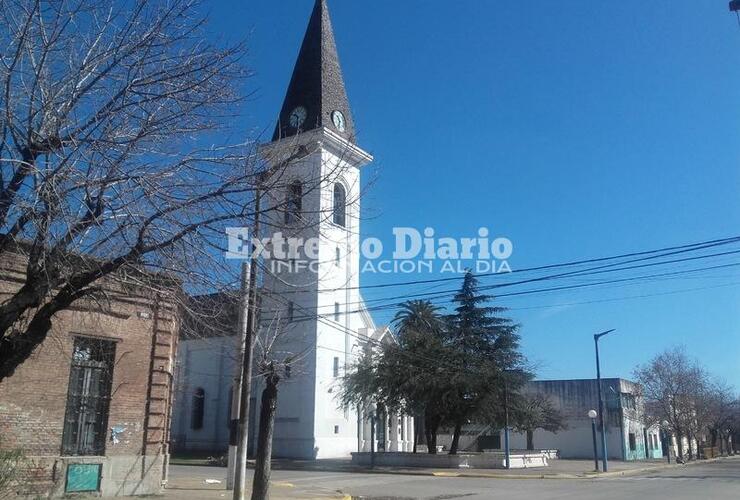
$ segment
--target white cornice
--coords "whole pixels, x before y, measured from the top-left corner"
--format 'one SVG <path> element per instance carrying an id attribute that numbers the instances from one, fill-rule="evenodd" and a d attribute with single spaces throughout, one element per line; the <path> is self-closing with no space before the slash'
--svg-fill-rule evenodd
<path id="1" fill-rule="evenodd" d="M 267 144 L 260 147 L 260 152 L 264 159 L 273 164 L 285 161 L 297 154 L 302 146 L 307 154 L 313 153 L 315 147 L 323 148 L 354 166 L 359 168 L 373 161 L 373 156 L 357 146 L 326 127 L 317 129 L 302 133 L 295 136 L 290 136 Z"/>

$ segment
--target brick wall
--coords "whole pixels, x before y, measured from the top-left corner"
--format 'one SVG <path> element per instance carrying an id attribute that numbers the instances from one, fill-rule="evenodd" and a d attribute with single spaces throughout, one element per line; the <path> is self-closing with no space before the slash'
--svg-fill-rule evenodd
<path id="1" fill-rule="evenodd" d="M 54 319 L 53 328 L 46 339 L 12 376 L 0 382 L 0 447 L 7 449 L 21 448 L 28 458 L 27 485 L 35 494 L 64 483 L 63 471 L 55 458 L 60 456 L 72 352 L 75 335 L 114 339 L 116 345 L 105 453 L 106 457 L 115 457 L 168 454 L 168 433 L 171 391 L 171 378 L 177 339 L 178 319 L 171 303 L 123 292 L 120 286 L 111 283 L 109 287 L 113 299 L 104 304 L 90 302 L 76 304 L 74 309 L 58 313 Z M 5 259 L 0 264 L 0 301 L 23 283 L 22 258 Z M 115 444 L 110 437 L 113 426 L 122 429 Z"/>

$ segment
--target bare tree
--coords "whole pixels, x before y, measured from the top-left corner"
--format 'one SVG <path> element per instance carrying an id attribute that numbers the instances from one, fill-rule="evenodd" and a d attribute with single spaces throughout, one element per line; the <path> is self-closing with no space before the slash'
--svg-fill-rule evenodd
<path id="1" fill-rule="evenodd" d="M 675 347 L 658 355 L 645 365 L 638 366 L 634 372 L 635 379 L 640 385 L 647 409 L 653 414 L 649 418 L 656 422 L 666 421 L 670 430 L 676 437 L 679 457 L 684 459 L 683 438 L 687 438 L 689 446 L 689 456 L 694 454 L 691 448 L 692 440 L 698 438 L 704 419 L 704 412 L 698 403 L 706 390 L 707 374 L 697 361 L 690 358 L 682 347 Z"/>
<path id="2" fill-rule="evenodd" d="M 164 281 L 147 279 L 153 272 L 170 274 L 191 295 L 227 290 L 238 281 L 238 267 L 224 258 L 226 226 L 251 227 L 255 214 L 253 203 L 257 189 L 281 199 L 288 177 L 282 174 L 294 157 L 310 153 L 298 146 L 287 161 L 278 162 L 257 150 L 256 141 L 223 139 L 239 135 L 232 127 L 244 98 L 242 85 L 249 72 L 239 63 L 245 52 L 245 44 L 217 45 L 210 42 L 198 0 L 0 0 L 0 130 L 0 259 L 22 257 L 26 279 L 0 301 L 0 380 L 11 375 L 49 334 L 53 315 L 80 300 L 103 293 L 97 285 L 104 276 L 138 286 L 159 289 Z M 324 179 L 307 179 L 305 192 L 319 188 Z M 277 203 L 269 210 L 283 210 L 284 204 Z"/>
<path id="3" fill-rule="evenodd" d="M 737 413 L 740 409 L 738 405 L 739 401 L 733 388 L 725 383 L 716 381 L 709 384 L 703 399 L 700 403 L 704 410 L 706 429 L 708 431 L 710 440 L 709 445 L 713 448 L 718 447 L 721 454 L 731 453 L 729 443 L 733 426 L 733 421 L 736 417 Z"/>
<path id="4" fill-rule="evenodd" d="M 299 347 L 290 336 L 290 321 L 281 319 L 279 315 L 274 315 L 269 324 L 261 328 L 256 338 L 255 355 L 255 375 L 264 385 L 260 400 L 260 412 L 252 493 L 252 500 L 263 500 L 269 498 L 269 488 L 271 473 L 272 443 L 275 419 L 278 402 L 278 387 L 281 381 L 300 374 L 302 364 L 305 357 L 310 351 Z"/>
<path id="5" fill-rule="evenodd" d="M 567 428 L 564 415 L 554 405 L 551 399 L 546 394 L 525 392 L 520 395 L 515 395 L 512 399 L 512 409 L 510 418 L 515 431 L 526 433 L 526 450 L 534 450 L 534 432 L 538 429 L 542 429 L 546 431 L 556 433 Z"/>

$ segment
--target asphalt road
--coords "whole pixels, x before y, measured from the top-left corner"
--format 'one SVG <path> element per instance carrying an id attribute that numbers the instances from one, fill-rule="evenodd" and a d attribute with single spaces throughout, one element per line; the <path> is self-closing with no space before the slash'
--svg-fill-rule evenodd
<path id="1" fill-rule="evenodd" d="M 356 499 L 378 500 L 415 499 L 439 500 L 456 499 L 508 499 L 513 498 L 586 500 L 601 499 L 634 499 L 709 500 L 717 498 L 740 498 L 740 459 L 731 459 L 712 463 L 696 464 L 628 477 L 610 477 L 591 479 L 504 479 L 445 477 L 303 471 L 273 471 L 274 493 L 296 498 L 350 496 Z M 223 470 L 197 467 L 173 467 L 170 475 L 174 479 L 181 475 L 191 477 L 209 473 L 215 479 L 223 479 Z"/>

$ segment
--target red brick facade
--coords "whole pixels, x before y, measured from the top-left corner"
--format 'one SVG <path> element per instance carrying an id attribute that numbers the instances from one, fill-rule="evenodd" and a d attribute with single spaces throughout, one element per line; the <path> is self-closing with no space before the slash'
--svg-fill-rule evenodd
<path id="1" fill-rule="evenodd" d="M 89 302 L 77 304 L 75 309 L 59 313 L 55 318 L 52 332 L 27 361 L 20 366 L 12 376 L 0 382 L 0 447 L 7 449 L 21 449 L 26 457 L 26 478 L 23 482 L 24 493 L 61 495 L 65 492 L 66 466 L 70 463 L 102 463 L 101 492 L 107 495 L 155 493 L 159 491 L 167 464 L 172 373 L 178 333 L 178 318 L 172 303 L 157 297 L 121 292 L 120 286 L 111 286 L 111 299 L 105 304 Z M 112 339 L 116 345 L 104 457 L 62 457 L 62 441 L 71 361 L 75 336 Z M 0 265 L 0 300 L 23 282 L 22 261 L 15 258 L 11 263 L 7 258 Z M 111 430 L 115 427 L 119 432 L 114 441 Z"/>

